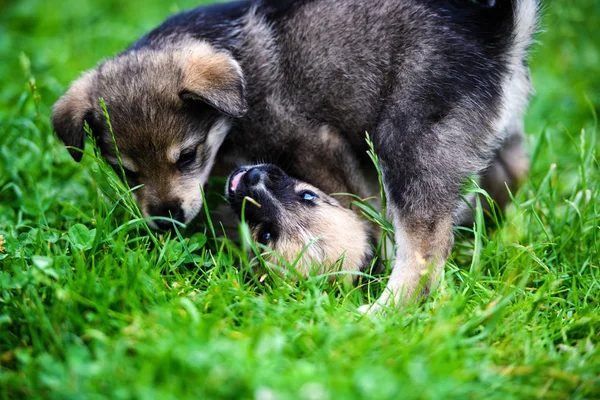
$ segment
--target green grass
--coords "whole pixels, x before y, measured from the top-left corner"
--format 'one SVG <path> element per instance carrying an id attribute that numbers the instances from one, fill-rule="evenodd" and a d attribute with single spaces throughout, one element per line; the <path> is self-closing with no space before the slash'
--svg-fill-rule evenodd
<path id="1" fill-rule="evenodd" d="M 356 307 L 367 301 L 371 291 L 333 286 L 320 277 L 298 282 L 269 277 L 262 282 L 248 271 L 257 262 L 246 259 L 244 251 L 232 243 L 214 240 L 209 228 L 169 238 L 149 234 L 114 177 L 95 159 L 91 148 L 81 164 L 75 164 L 52 133 L 49 122 L 51 106 L 81 70 L 93 67 L 98 60 L 116 53 L 171 12 L 194 5 L 194 1 L 80 1 L 76 3 L 24 0 L 3 6 L 0 21 L 0 230 L 6 242 L 0 257 L 0 398 L 73 398 L 300 398 L 305 399 L 368 398 L 598 398 L 600 394 L 600 201 L 599 134 L 595 116 L 600 109 L 600 4 L 595 0 L 549 0 L 532 59 L 532 75 L 537 92 L 527 116 L 528 147 L 532 155 L 532 177 L 518 193 L 502 228 L 490 231 L 478 224 L 472 237 L 458 240 L 440 287 L 427 302 L 381 318 L 362 318 L 355 313 Z"/>

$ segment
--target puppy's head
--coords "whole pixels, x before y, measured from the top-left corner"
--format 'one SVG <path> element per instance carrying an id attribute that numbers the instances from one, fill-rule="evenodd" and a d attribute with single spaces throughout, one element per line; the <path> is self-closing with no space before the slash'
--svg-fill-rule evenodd
<path id="1" fill-rule="evenodd" d="M 319 273 L 331 272 L 331 269 L 338 265 L 338 260 L 343 259 L 342 269 L 348 271 L 363 271 L 374 257 L 370 242 L 371 236 L 368 225 L 350 210 L 345 208 L 336 200 L 313 186 L 290 177 L 279 168 L 270 164 L 242 167 L 231 174 L 227 182 L 226 195 L 236 213 L 241 217 L 244 198 L 249 197 L 257 203 L 245 201 L 244 216 L 249 225 L 252 237 L 256 241 L 271 248 L 290 263 L 294 262 L 299 254 L 304 251 L 302 257 L 296 265 L 296 269 L 305 276 L 316 266 Z M 269 261 L 277 262 L 276 258 Z"/>
<path id="2" fill-rule="evenodd" d="M 106 160 L 119 172 L 119 157 L 130 186 L 144 185 L 134 193 L 144 217 L 160 216 L 171 217 L 182 222 L 188 222 L 195 217 L 201 208 L 202 200 L 200 188 L 206 181 L 218 150 L 229 128 L 231 119 L 243 116 L 247 110 L 244 79 L 240 66 L 229 54 L 217 51 L 205 42 L 170 49 L 129 51 L 106 61 L 74 82 L 67 92 L 54 106 L 52 122 L 57 135 L 70 149 L 70 153 L 76 161 L 80 161 L 85 141 L 84 122 L 89 125 Z M 118 158 L 110 130 L 100 105 L 100 98 L 104 99 L 118 150 Z M 170 222 L 155 220 L 148 223 L 154 228 L 170 228 Z"/>

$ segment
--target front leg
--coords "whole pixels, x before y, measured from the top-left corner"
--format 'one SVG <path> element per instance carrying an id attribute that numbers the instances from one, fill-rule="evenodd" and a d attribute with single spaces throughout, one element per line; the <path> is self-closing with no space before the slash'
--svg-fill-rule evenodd
<path id="1" fill-rule="evenodd" d="M 362 306 L 372 312 L 384 307 L 396 308 L 427 296 L 434 286 L 438 283 L 445 264 L 453 245 L 452 218 L 448 215 L 427 218 L 422 216 L 406 214 L 398 210 L 392 211 L 395 230 L 395 241 L 398 249 L 396 253 L 392 271 L 386 288 L 376 303 L 374 308 L 370 306 Z"/>
<path id="2" fill-rule="evenodd" d="M 387 286 L 375 304 L 362 306 L 361 311 L 373 312 L 385 308 L 396 308 L 427 296 L 432 288 L 438 283 L 445 264 L 453 245 L 452 216 L 451 212 L 422 212 L 405 208 L 396 201 L 390 201 L 389 211 L 395 230 L 396 253 L 391 274 Z M 436 208 L 433 204 L 431 210 Z"/>

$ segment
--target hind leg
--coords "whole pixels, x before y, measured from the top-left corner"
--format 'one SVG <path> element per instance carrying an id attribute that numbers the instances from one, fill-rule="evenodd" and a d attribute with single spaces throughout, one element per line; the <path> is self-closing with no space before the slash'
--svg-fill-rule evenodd
<path id="1" fill-rule="evenodd" d="M 499 120 L 495 129 L 500 133 L 504 139 L 500 147 L 496 149 L 490 164 L 482 173 L 478 185 L 487 192 L 494 201 L 499 210 L 503 211 L 510 201 L 509 191 L 514 194 L 519 188 L 529 171 L 529 158 L 524 146 L 524 129 L 523 116 L 532 88 L 528 69 L 525 65 L 519 64 L 514 69 L 510 79 L 504 88 L 506 95 L 503 117 Z M 476 203 L 476 197 L 473 193 L 467 198 L 468 204 L 462 203 L 455 214 L 455 223 L 462 225 L 472 225 L 474 221 L 473 210 Z M 480 196 L 480 202 L 485 212 L 490 210 L 490 204 Z"/>
<path id="2" fill-rule="evenodd" d="M 522 134 L 517 131 L 507 137 L 500 148 L 495 151 L 493 160 L 489 167 L 482 173 L 479 182 L 479 186 L 488 193 L 499 211 L 503 211 L 510 202 L 509 190 L 513 194 L 517 192 L 521 184 L 527 176 L 529 171 L 529 158 L 523 144 L 524 139 Z M 473 209 L 475 208 L 477 203 L 475 194 L 471 194 L 467 199 L 467 203 L 462 203 L 456 211 L 454 219 L 456 224 L 465 226 L 472 225 L 474 221 Z M 485 213 L 489 213 L 491 205 L 481 195 L 477 195 L 480 199 L 480 203 Z"/>

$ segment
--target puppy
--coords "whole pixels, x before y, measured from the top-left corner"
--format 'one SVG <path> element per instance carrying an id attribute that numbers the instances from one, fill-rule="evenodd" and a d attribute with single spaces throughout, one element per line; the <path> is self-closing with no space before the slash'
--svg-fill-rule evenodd
<path id="1" fill-rule="evenodd" d="M 341 205 L 338 201 L 311 185 L 292 178 L 275 165 L 269 164 L 240 167 L 227 178 L 226 196 L 237 215 L 247 221 L 254 241 L 275 250 L 265 255 L 267 260 L 280 265 L 279 254 L 287 264 L 294 265 L 297 272 L 306 277 L 313 271 L 321 274 L 337 271 L 366 271 L 374 256 L 372 248 L 373 238 L 367 223 L 359 218 L 355 213 Z M 244 202 L 248 198 L 252 200 Z"/>
<path id="2" fill-rule="evenodd" d="M 84 122 L 88 122 L 107 160 L 116 168 L 119 161 L 97 99 L 104 98 L 124 168 L 132 185 L 144 184 L 136 195 L 144 216 L 169 216 L 187 223 L 197 215 L 202 203 L 201 190 L 215 162 L 228 168 L 266 160 L 277 165 L 292 176 L 321 188 L 325 193 L 350 192 L 365 198 L 377 193 L 376 174 L 366 153 L 365 132 L 369 133 L 380 162 L 389 213 L 393 221 L 397 251 L 387 289 L 371 310 L 403 304 L 429 292 L 438 280 L 453 243 L 452 222 L 462 217 L 460 194 L 463 183 L 473 175 L 483 175 L 482 183 L 492 192 L 512 186 L 526 173 L 526 166 L 509 175 L 501 160 L 514 159 L 505 153 L 525 156 L 520 146 L 505 145 L 507 139 L 523 135 L 523 115 L 531 89 L 526 57 L 536 25 L 538 0 L 471 1 L 467 0 L 254 0 L 201 7 L 172 16 L 119 55 L 105 61 L 78 79 L 54 106 L 53 127 L 78 161 L 85 141 Z M 169 223 L 149 222 L 156 228 L 169 228 Z"/>

